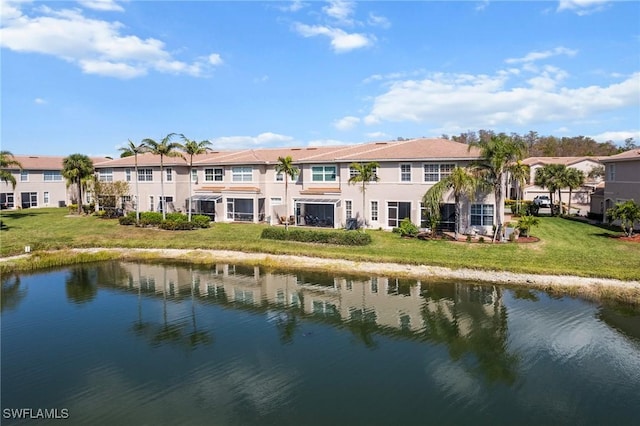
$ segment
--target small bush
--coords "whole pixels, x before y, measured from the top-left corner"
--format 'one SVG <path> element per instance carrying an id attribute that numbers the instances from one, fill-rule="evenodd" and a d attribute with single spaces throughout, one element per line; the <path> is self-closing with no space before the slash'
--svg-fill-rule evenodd
<path id="1" fill-rule="evenodd" d="M 168 220 L 168 219 L 161 222 L 159 226 L 160 229 L 169 230 L 191 230 L 196 228 L 193 222 L 189 222 L 185 220 Z"/>
<path id="2" fill-rule="evenodd" d="M 177 222 L 184 221 L 188 221 L 188 216 L 182 213 L 179 213 L 176 212 L 172 213 L 167 213 L 166 216 L 166 220 L 169 221 L 173 221 Z"/>
<path id="3" fill-rule="evenodd" d="M 136 222 L 135 217 L 135 213 L 133 217 L 132 217 L 129 215 L 118 218 L 120 225 L 134 225 Z"/>
<path id="4" fill-rule="evenodd" d="M 419 228 L 414 224 L 413 224 L 409 218 L 406 218 L 401 221 L 400 228 L 400 235 L 403 237 L 415 237 L 419 232 Z"/>
<path id="5" fill-rule="evenodd" d="M 485 238 L 482 236 L 481 235 L 478 239 L 478 243 L 483 243 L 485 242 Z"/>
<path id="6" fill-rule="evenodd" d="M 140 226 L 159 226 L 162 221 L 162 213 L 158 212 L 140 212 Z"/>
<path id="7" fill-rule="evenodd" d="M 470 243 L 472 240 L 472 239 L 471 235 L 467 235 L 466 238 L 466 242 Z"/>
<path id="8" fill-rule="evenodd" d="M 270 227 L 263 230 L 261 236 L 262 239 L 282 240 L 317 243 L 360 246 L 370 244 L 371 242 L 371 236 L 365 233 L 349 231 L 320 231 L 296 229 L 287 230 L 283 228 Z"/>
<path id="9" fill-rule="evenodd" d="M 196 227 L 203 228 L 209 228 L 210 226 L 210 219 L 208 216 L 204 215 L 196 215 L 192 216 L 192 222 Z"/>

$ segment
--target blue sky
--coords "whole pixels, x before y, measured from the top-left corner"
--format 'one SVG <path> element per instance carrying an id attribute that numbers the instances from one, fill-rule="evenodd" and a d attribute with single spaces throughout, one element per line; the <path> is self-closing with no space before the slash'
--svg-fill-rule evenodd
<path id="1" fill-rule="evenodd" d="M 321 2 L 121 1 L 110 0 L 56 1 L 1 0 L 1 148 L 17 154 L 67 155 L 74 153 L 115 156 L 128 139 L 138 142 L 145 138 L 159 139 L 174 131 L 194 140 L 208 139 L 218 148 L 250 148 L 342 144 L 415 137 L 439 137 L 478 129 L 560 136 L 589 136 L 600 142 L 612 140 L 620 144 L 629 136 L 640 142 L 640 1 L 579 0 L 506 2 L 502 1 Z"/>

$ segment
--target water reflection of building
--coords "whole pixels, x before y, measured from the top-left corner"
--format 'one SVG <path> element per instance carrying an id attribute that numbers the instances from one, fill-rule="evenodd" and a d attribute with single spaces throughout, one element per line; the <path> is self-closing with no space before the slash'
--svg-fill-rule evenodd
<path id="1" fill-rule="evenodd" d="M 216 265 L 207 270 L 181 266 L 123 263 L 130 276 L 127 284 L 129 288 L 140 288 L 147 293 L 175 297 L 196 295 L 200 298 L 235 303 L 245 307 L 296 309 L 302 314 L 343 321 L 365 321 L 383 329 L 408 331 L 416 334 L 429 326 L 430 319 L 437 318 L 438 322 L 455 324 L 458 337 L 465 337 L 484 324 L 495 327 L 493 319 L 501 311 L 502 301 L 500 293 L 493 287 L 451 284 L 436 286 L 415 281 L 383 277 L 357 278 L 334 277 L 318 274 L 291 274 L 262 271 L 257 267 L 245 267 L 229 265 Z"/>

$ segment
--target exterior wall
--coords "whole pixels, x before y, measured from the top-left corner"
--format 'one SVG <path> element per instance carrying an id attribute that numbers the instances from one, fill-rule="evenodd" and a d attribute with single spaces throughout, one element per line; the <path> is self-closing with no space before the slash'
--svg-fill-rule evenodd
<path id="1" fill-rule="evenodd" d="M 35 204 L 31 203 L 23 207 L 59 207 L 60 204 L 67 205 L 71 203 L 71 195 L 67 189 L 66 182 L 64 178 L 52 181 L 45 181 L 44 174 L 45 170 L 36 170 L 24 169 L 24 172 L 28 173 L 27 181 L 21 181 L 21 175 L 20 170 L 10 171 L 16 180 L 16 186 L 14 190 L 10 183 L 0 182 L 0 193 L 7 194 L 13 194 L 14 204 L 13 208 L 23 208 L 21 193 L 36 193 L 34 198 Z M 48 201 L 45 197 L 48 196 Z"/>
<path id="2" fill-rule="evenodd" d="M 605 208 L 610 208 L 616 203 L 628 200 L 635 200 L 636 203 L 640 203 L 640 159 L 632 161 L 623 161 L 607 162 L 605 166 L 605 189 L 604 194 L 605 204 Z"/>

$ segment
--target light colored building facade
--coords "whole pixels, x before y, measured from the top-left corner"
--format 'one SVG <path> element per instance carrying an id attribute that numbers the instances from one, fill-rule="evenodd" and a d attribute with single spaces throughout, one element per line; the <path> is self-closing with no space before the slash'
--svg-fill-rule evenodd
<path id="1" fill-rule="evenodd" d="M 380 142 L 344 146 L 213 151 L 194 157 L 192 174 L 183 158 L 164 159 L 163 185 L 168 211 L 186 211 L 190 199 L 193 211 L 210 215 L 220 222 L 264 222 L 275 224 L 290 217 L 296 225 L 315 225 L 338 228 L 343 227 L 351 217 L 366 222 L 369 227 L 387 229 L 397 227 L 406 216 L 415 224 L 423 223 L 422 198 L 428 189 L 451 172 L 455 166 L 465 166 L 480 156 L 478 150 L 467 145 L 442 139 L 416 139 L 396 142 Z M 158 211 L 161 194 L 159 157 L 150 154 L 138 155 L 138 183 L 140 211 Z M 462 208 L 461 231 L 472 227 L 481 232 L 490 232 L 495 220 L 493 194 L 479 194 L 472 200 L 464 200 Z M 127 157 L 96 164 L 99 179 L 128 181 L 135 206 L 135 158 Z M 348 181 L 354 172 L 349 166 L 353 163 L 368 163 L 374 161 L 379 163 L 376 173 L 380 181 L 366 184 L 364 208 L 362 185 L 350 185 Z M 275 172 L 278 157 L 291 156 L 299 172 L 295 180 L 288 182 L 285 189 L 285 176 Z M 443 204 L 443 223 L 451 228 L 453 219 L 453 200 L 449 193 Z"/>
<path id="2" fill-rule="evenodd" d="M 593 203 L 592 208 L 604 216 L 606 210 L 614 206 L 615 204 L 629 200 L 633 200 L 640 205 L 640 149 L 634 149 L 611 156 L 600 159 L 605 166 L 605 184 L 602 198 L 598 200 L 598 203 Z"/>
<path id="3" fill-rule="evenodd" d="M 530 167 L 530 175 L 525 185 L 522 189 L 522 200 L 532 200 L 539 195 L 549 195 L 549 189 L 543 188 L 534 184 L 536 171 L 548 164 L 559 164 L 582 171 L 586 179 L 584 185 L 580 188 L 572 191 L 572 204 L 585 206 L 590 204 L 591 196 L 601 182 L 602 178 L 588 178 L 589 173 L 595 168 L 602 165 L 601 161 L 602 157 L 529 157 L 521 162 Z M 568 202 L 569 196 L 569 188 L 562 189 L 562 198 L 563 202 Z M 510 194 L 510 198 L 515 198 L 515 194 L 518 186 L 512 183 Z"/>
<path id="4" fill-rule="evenodd" d="M 479 157 L 479 150 L 464 144 L 442 139 L 415 139 L 393 142 L 380 142 L 328 147 L 216 150 L 194 157 L 192 173 L 186 159 L 165 156 L 161 174 L 160 157 L 148 153 L 137 156 L 137 175 L 135 157 L 111 159 L 93 159 L 97 179 L 104 182 L 124 181 L 129 184 L 129 194 L 121 200 L 126 208 L 133 210 L 139 202 L 140 211 L 161 211 L 166 203 L 167 211 L 187 211 L 189 204 L 194 212 L 208 215 L 218 222 L 247 222 L 277 224 L 290 217 L 295 224 L 341 228 L 351 217 L 373 228 L 393 229 L 406 217 L 423 228 L 427 226 L 421 201 L 427 190 L 450 173 L 457 166 L 466 166 Z M 16 207 L 26 192 L 24 207 L 58 206 L 72 201 L 74 193 L 67 190 L 65 181 L 60 175 L 63 157 L 49 157 L 45 167 L 31 157 L 15 156 L 25 167 L 22 173 L 16 169 L 17 185 L 15 191 L 5 183 L 2 191 L 8 208 Z M 462 199 L 460 229 L 463 233 L 471 228 L 480 233 L 490 233 L 496 220 L 493 193 L 478 194 L 471 199 Z M 375 173 L 380 180 L 367 183 L 364 195 L 361 184 L 351 185 L 348 180 L 356 172 L 350 167 L 352 163 L 368 163 L 374 161 L 380 164 Z M 279 157 L 291 156 L 299 173 L 293 181 L 275 171 Z M 454 223 L 453 194 L 446 194 L 441 210 L 443 227 L 452 231 Z"/>
<path id="5" fill-rule="evenodd" d="M 66 180 L 61 173 L 63 166 L 63 157 L 59 156 L 27 155 L 15 155 L 13 159 L 21 164 L 22 169 L 15 166 L 8 168 L 17 183 L 14 189 L 10 183 L 0 181 L 0 205 L 3 209 L 49 207 L 61 207 L 76 202 L 77 192 L 75 188 L 67 186 Z M 92 158 L 95 164 L 108 159 L 105 158 Z"/>

